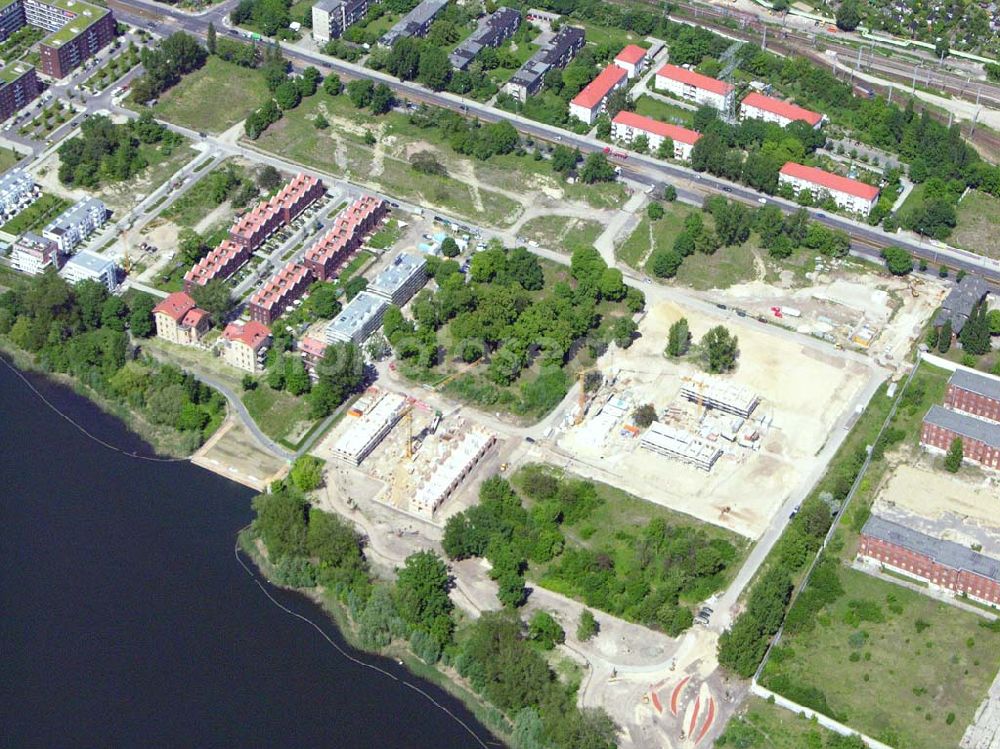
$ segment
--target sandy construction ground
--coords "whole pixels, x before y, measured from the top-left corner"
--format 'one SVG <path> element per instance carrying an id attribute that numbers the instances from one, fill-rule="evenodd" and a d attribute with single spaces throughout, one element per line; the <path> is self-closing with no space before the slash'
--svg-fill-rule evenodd
<path id="1" fill-rule="evenodd" d="M 964 545 L 981 544 L 984 552 L 993 556 L 1000 556 L 1000 514 L 998 510 L 1000 483 L 995 477 L 983 477 L 982 473 L 975 478 L 950 474 L 921 461 L 918 465 L 904 464 L 897 466 L 880 491 L 873 507 L 873 513 L 936 537 L 954 541 Z"/>
<path id="2" fill-rule="evenodd" d="M 570 428 L 558 444 L 560 451 L 580 464 L 573 468 L 615 484 L 636 495 L 728 528 L 754 540 L 763 532 L 774 513 L 812 467 L 834 424 L 861 390 L 868 376 L 867 367 L 831 348 L 779 331 L 773 334 L 729 319 L 726 323 L 739 338 L 740 356 L 737 372 L 727 378 L 752 389 L 763 398 L 754 415 L 771 419 L 758 452 L 737 447 L 720 459 L 711 472 L 638 448 L 639 440 L 620 436 L 620 424 L 610 427 L 589 416 L 580 427 Z M 694 341 L 720 321 L 711 316 L 687 311 L 668 301 L 652 308 L 640 326 L 641 337 L 629 350 L 613 352 L 609 367 L 618 371 L 617 392 L 630 398 L 634 405 L 650 402 L 661 412 L 678 396 L 682 377 L 701 371 L 696 363 L 686 360 L 677 363 L 667 360 L 662 353 L 671 323 L 683 316 L 688 319 Z"/>
<path id="3" fill-rule="evenodd" d="M 193 463 L 228 478 L 260 491 L 265 490 L 269 483 L 280 477 L 289 468 L 287 463 L 260 448 L 246 428 L 238 419 L 230 418 L 192 458 Z"/>

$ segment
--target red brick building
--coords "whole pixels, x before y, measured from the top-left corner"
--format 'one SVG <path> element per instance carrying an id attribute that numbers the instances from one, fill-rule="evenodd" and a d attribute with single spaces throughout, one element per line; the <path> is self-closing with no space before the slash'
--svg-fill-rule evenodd
<path id="1" fill-rule="evenodd" d="M 987 468 L 1000 469 L 1000 425 L 934 404 L 925 416 L 922 426 L 920 441 L 922 446 L 947 452 L 956 437 L 962 439 L 964 459 L 977 463 Z"/>
<path id="2" fill-rule="evenodd" d="M 872 514 L 862 530 L 858 555 L 887 568 L 957 594 L 965 593 L 968 597 L 992 604 L 1000 604 L 1000 562 L 955 542 L 938 539 Z"/>
<path id="3" fill-rule="evenodd" d="M 363 243 L 366 235 L 375 227 L 386 213 L 385 202 L 372 196 L 365 196 L 356 201 L 337 216 L 331 229 L 317 242 L 306 251 L 304 262 L 319 280 L 328 280 L 336 276 L 336 272 Z"/>
<path id="4" fill-rule="evenodd" d="M 947 407 L 984 419 L 1000 423 L 1000 380 L 967 370 L 958 369 L 950 378 L 944 402 Z"/>
<path id="5" fill-rule="evenodd" d="M 41 66 L 42 73 L 60 79 L 68 75 L 77 67 L 113 41 L 115 36 L 116 24 L 113 14 L 106 9 L 79 3 L 82 10 L 60 30 L 46 39 L 40 44 Z"/>
<path id="6" fill-rule="evenodd" d="M 227 239 L 214 249 L 191 268 L 184 277 L 184 290 L 190 292 L 196 286 L 203 286 L 212 280 L 228 278 L 252 256 L 252 249 L 247 246 L 237 244 Z"/>
<path id="7" fill-rule="evenodd" d="M 304 294 L 314 279 L 312 271 L 303 265 L 294 262 L 290 262 L 250 297 L 248 308 L 251 320 L 268 326 L 276 319 L 296 300 Z"/>
<path id="8" fill-rule="evenodd" d="M 0 71 L 0 120 L 5 120 L 28 106 L 40 93 L 39 82 L 34 67 L 22 62 L 12 62 Z"/>
<path id="9" fill-rule="evenodd" d="M 311 337 L 303 336 L 297 343 L 297 348 L 308 372 L 313 380 L 319 379 L 316 371 L 316 367 L 323 357 L 327 347 L 327 343 Z"/>

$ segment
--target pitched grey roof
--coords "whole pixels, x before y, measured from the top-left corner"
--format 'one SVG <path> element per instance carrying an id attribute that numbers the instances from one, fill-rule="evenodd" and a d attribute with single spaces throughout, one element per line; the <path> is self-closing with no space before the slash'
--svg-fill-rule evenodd
<path id="1" fill-rule="evenodd" d="M 1000 450 L 1000 425 L 945 408 L 936 404 L 929 409 L 923 421 L 954 432 L 960 436 L 977 440 Z"/>
<path id="2" fill-rule="evenodd" d="M 980 276 L 969 274 L 956 284 L 949 293 L 935 319 L 934 325 L 940 326 L 947 320 L 951 321 L 953 333 L 959 333 L 967 320 L 973 308 L 988 292 L 988 286 L 985 280 Z"/>
<path id="3" fill-rule="evenodd" d="M 938 563 L 953 569 L 969 571 L 1000 583 L 1000 561 L 993 559 L 955 542 L 935 538 L 873 514 L 868 520 L 862 530 L 861 534 L 884 541 L 928 557 Z"/>
<path id="4" fill-rule="evenodd" d="M 957 369 L 949 380 L 949 384 L 964 390 L 991 398 L 1000 401 L 1000 381 L 996 378 L 961 369 Z"/>

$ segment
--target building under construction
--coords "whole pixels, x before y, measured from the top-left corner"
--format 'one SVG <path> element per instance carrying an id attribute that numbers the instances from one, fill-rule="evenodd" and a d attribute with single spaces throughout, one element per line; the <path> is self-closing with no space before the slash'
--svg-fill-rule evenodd
<path id="1" fill-rule="evenodd" d="M 655 421 L 642 437 L 640 444 L 643 448 L 665 456 L 682 460 L 706 471 L 710 470 L 723 453 L 720 448 L 685 430 Z"/>
<path id="2" fill-rule="evenodd" d="M 340 437 L 335 444 L 332 450 L 333 457 L 356 466 L 360 464 L 385 437 L 405 413 L 407 406 L 406 398 L 399 394 L 379 390 L 372 398 L 372 403 Z"/>
<path id="3" fill-rule="evenodd" d="M 496 442 L 495 436 L 479 429 L 472 429 L 448 439 L 436 439 L 433 445 L 424 444 L 423 464 L 429 468 L 424 475 L 419 477 L 421 481 L 409 499 L 409 511 L 430 519 L 442 504 L 456 491 L 463 481 L 475 468 Z"/>
<path id="4" fill-rule="evenodd" d="M 710 409 L 715 409 L 748 419 L 761 400 L 759 396 L 747 387 L 716 378 L 700 375 L 682 378 L 681 397 Z"/>

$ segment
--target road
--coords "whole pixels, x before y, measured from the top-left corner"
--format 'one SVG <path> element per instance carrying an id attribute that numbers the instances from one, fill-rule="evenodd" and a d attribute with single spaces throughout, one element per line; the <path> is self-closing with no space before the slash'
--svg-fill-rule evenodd
<path id="1" fill-rule="evenodd" d="M 588 136 L 575 134 L 557 127 L 537 122 L 448 92 L 434 92 L 412 82 L 404 82 L 383 73 L 340 60 L 288 43 L 280 43 L 287 58 L 300 66 L 313 65 L 325 72 L 334 72 L 346 79 L 366 79 L 386 84 L 402 99 L 455 110 L 486 122 L 508 120 L 524 135 L 551 143 L 559 143 L 580 149 L 582 153 L 603 152 L 608 144 Z M 810 208 L 813 218 L 833 228 L 845 230 L 852 236 L 853 250 L 877 258 L 879 249 L 892 245 L 903 247 L 914 255 L 936 265 L 946 263 L 952 268 L 980 274 L 994 281 L 1000 281 L 1000 262 L 903 233 L 889 236 L 879 229 L 845 217 Z M 791 201 L 767 196 L 740 185 L 678 165 L 663 162 L 646 155 L 629 152 L 627 158 L 619 163 L 624 173 L 637 182 L 648 186 L 674 184 L 681 199 L 700 205 L 705 195 L 722 194 L 752 204 L 762 202 L 777 205 L 788 214 L 801 208 Z M 113 5 L 129 22 L 161 33 L 163 25 L 203 37 L 210 21 L 224 31 L 228 9 L 236 0 L 230 0 L 203 14 L 190 15 L 147 0 L 114 0 Z M 156 13 L 162 20 L 152 21 L 138 13 Z"/>

